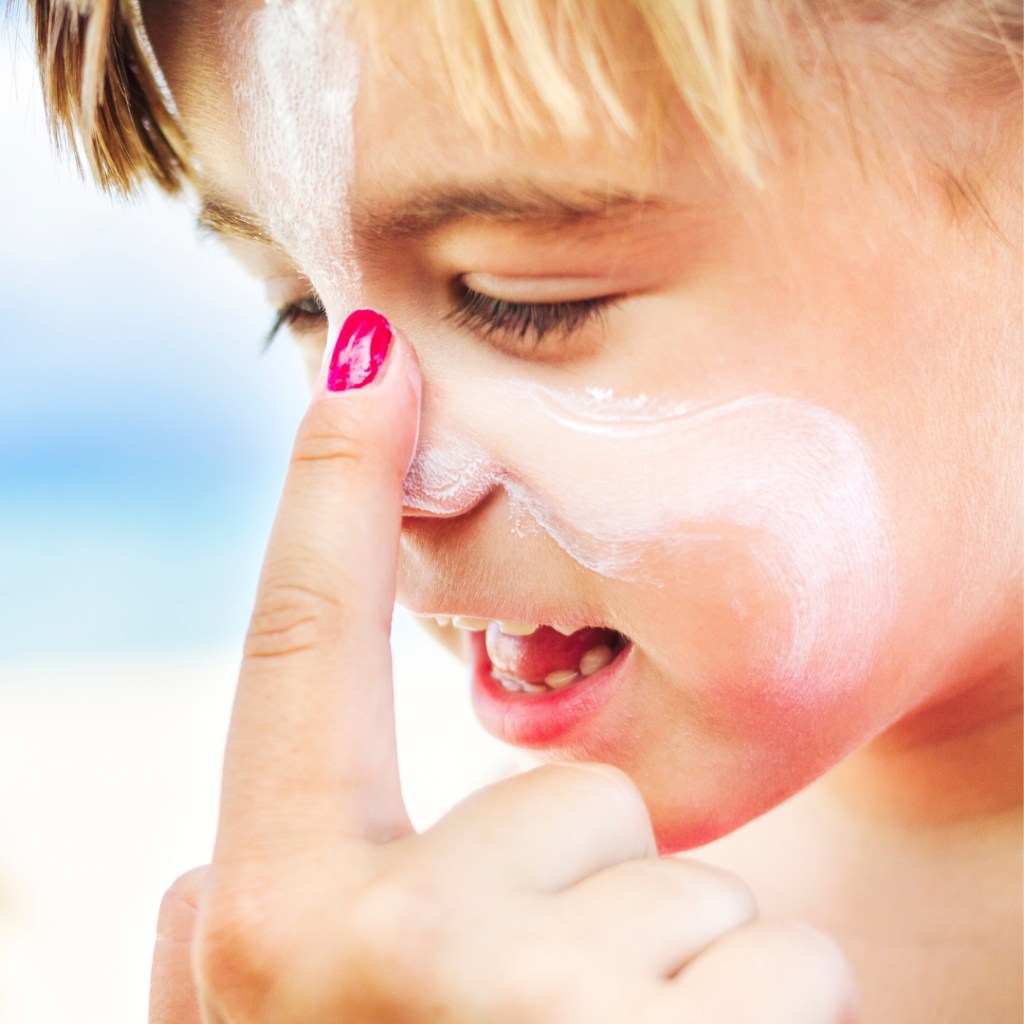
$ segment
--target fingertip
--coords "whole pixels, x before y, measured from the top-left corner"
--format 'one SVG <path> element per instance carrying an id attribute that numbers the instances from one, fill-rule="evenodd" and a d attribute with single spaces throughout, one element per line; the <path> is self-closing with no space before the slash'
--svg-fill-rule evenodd
<path id="1" fill-rule="evenodd" d="M 401 330 L 395 329 L 395 337 L 404 348 L 405 366 L 407 375 L 418 405 L 422 397 L 422 376 L 417 354 L 415 349 Z"/>
<path id="2" fill-rule="evenodd" d="M 377 310 L 369 308 L 353 310 L 346 318 L 335 336 L 331 327 L 329 337 L 334 336 L 334 343 L 327 348 L 316 393 L 332 393 L 357 391 L 388 379 L 397 370 L 396 363 L 403 363 L 406 376 L 418 402 L 422 387 L 419 367 L 414 350 L 405 335 Z"/>
<path id="3" fill-rule="evenodd" d="M 315 457 L 322 449 L 330 453 L 342 446 L 345 454 L 364 464 L 386 465 L 403 478 L 413 456 L 418 438 L 421 377 L 415 351 L 405 335 L 374 309 L 359 309 L 347 316 L 324 363 L 310 406 L 297 435 L 293 458 Z"/>
<path id="4" fill-rule="evenodd" d="M 401 330 L 395 329 L 395 356 L 403 360 L 407 378 L 412 392 L 415 407 L 414 422 L 414 431 L 411 446 L 409 450 L 409 458 L 405 468 L 406 472 L 411 464 L 418 448 L 422 403 L 422 375 L 416 351 Z"/>
<path id="5" fill-rule="evenodd" d="M 393 328 L 387 318 L 375 309 L 361 308 L 351 312 L 342 323 L 327 360 L 324 384 L 327 393 L 355 391 L 371 385 L 375 380 L 388 374 L 380 374 L 395 351 Z"/>

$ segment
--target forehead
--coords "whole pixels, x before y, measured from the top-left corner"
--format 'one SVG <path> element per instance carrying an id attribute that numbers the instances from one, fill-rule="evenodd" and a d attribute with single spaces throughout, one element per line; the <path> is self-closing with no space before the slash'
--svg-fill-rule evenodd
<path id="1" fill-rule="evenodd" d="M 525 131 L 496 119 L 484 129 L 468 121 L 439 65 L 431 28 L 422 18 L 395 16 L 400 4 L 370 4 L 371 17 L 338 4 L 268 4 L 263 0 L 230 0 L 225 5 L 148 0 L 143 9 L 155 50 L 176 101 L 205 182 L 222 206 L 248 207 L 247 167 L 253 162 L 252 132 L 242 130 L 239 99 L 260 72 L 259 45 L 277 47 L 275 76 L 288 78 L 285 97 L 272 97 L 267 116 L 279 120 L 305 108 L 298 131 L 318 138 L 304 142 L 338 151 L 346 146 L 341 124 L 324 124 L 323 109 L 336 102 L 341 83 L 354 74 L 358 81 L 358 97 L 352 111 L 353 187 L 349 197 L 371 215 L 400 195 L 410 222 L 444 218 L 454 209 L 500 216 L 504 209 L 518 216 L 527 207 L 550 213 L 552 193 L 569 215 L 601 204 L 615 208 L 625 196 L 648 195 L 656 188 L 658 173 L 648 134 L 625 137 L 597 104 L 594 129 L 569 138 L 550 122 Z M 280 18 L 259 44 L 253 27 L 275 10 L 319 10 L 315 24 L 292 16 Z M 477 183 L 501 181 L 505 197 L 496 197 L 491 187 L 482 192 Z"/>

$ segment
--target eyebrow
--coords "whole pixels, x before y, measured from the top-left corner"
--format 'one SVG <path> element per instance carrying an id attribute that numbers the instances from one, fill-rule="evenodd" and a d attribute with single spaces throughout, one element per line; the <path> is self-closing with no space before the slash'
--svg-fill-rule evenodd
<path id="1" fill-rule="evenodd" d="M 664 207 L 668 204 L 656 197 L 621 189 L 552 188 L 533 181 L 520 181 L 472 185 L 444 184 L 424 187 L 384 202 L 355 204 L 351 215 L 355 235 L 377 242 L 426 235 L 458 221 L 471 220 L 510 223 L 530 222 L 564 228 L 577 223 L 612 217 L 633 211 Z M 212 193 L 203 199 L 197 218 L 199 230 L 217 235 L 240 238 L 281 247 L 269 225 L 261 218 Z"/>
<path id="2" fill-rule="evenodd" d="M 279 247 L 269 226 L 259 217 L 236 206 L 231 202 L 212 194 L 203 197 L 196 219 L 196 226 L 201 233 L 224 237 L 239 238 Z"/>
<path id="3" fill-rule="evenodd" d="M 459 220 L 547 223 L 555 227 L 566 227 L 579 222 L 611 217 L 629 210 L 660 205 L 657 199 L 622 189 L 583 189 L 576 187 L 553 188 L 534 181 L 514 181 L 468 185 L 444 184 L 422 188 L 403 197 L 396 202 L 357 205 L 353 211 L 353 224 L 358 234 L 378 239 L 404 238 L 430 233 Z"/>

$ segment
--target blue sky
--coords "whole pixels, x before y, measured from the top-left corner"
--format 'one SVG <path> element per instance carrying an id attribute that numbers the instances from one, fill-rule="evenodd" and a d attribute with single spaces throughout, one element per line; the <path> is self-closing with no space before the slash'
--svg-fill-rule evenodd
<path id="1" fill-rule="evenodd" d="M 0 661 L 166 653 L 239 645 L 292 436 L 306 400 L 298 358 L 285 339 L 262 358 L 258 353 L 271 313 L 260 291 L 213 242 L 196 239 L 188 206 L 153 194 L 132 205 L 101 195 L 51 152 L 28 50 L 9 28 L 0 33 Z"/>

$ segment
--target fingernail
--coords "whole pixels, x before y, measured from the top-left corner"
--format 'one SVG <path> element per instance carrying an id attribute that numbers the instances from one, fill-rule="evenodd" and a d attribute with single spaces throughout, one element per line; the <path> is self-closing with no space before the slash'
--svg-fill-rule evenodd
<path id="1" fill-rule="evenodd" d="M 392 328 L 385 317 L 372 309 L 359 309 L 350 314 L 342 326 L 335 344 L 328 370 L 326 386 L 329 391 L 342 391 L 360 388 L 373 381 L 385 359 L 392 337 Z"/>

